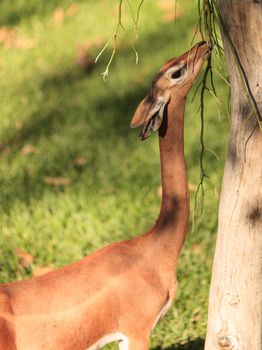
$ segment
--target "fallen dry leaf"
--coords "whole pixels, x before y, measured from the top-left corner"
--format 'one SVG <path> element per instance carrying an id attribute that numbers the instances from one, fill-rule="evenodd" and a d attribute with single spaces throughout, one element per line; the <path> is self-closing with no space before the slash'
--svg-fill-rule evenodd
<path id="1" fill-rule="evenodd" d="M 78 8 L 77 4 L 72 4 L 67 8 L 66 12 L 66 16 L 69 17 L 71 17 L 75 15 L 77 13 L 78 9 Z"/>
<path id="2" fill-rule="evenodd" d="M 90 49 L 100 47 L 104 42 L 104 41 L 101 36 L 94 38 L 86 40 L 78 44 L 77 48 L 77 52 L 79 50 L 82 50 L 89 51 Z"/>
<path id="3" fill-rule="evenodd" d="M 74 16 L 77 13 L 78 7 L 76 4 L 72 4 L 65 10 L 61 7 L 56 8 L 56 9 L 53 14 L 53 18 L 52 18 L 54 23 L 57 24 L 62 24 L 66 18 Z"/>
<path id="4" fill-rule="evenodd" d="M 200 244 L 193 244 L 192 247 L 192 251 L 197 255 L 201 255 L 202 253 L 202 245 Z"/>
<path id="5" fill-rule="evenodd" d="M 64 10 L 60 7 L 59 7 L 54 11 L 53 16 L 53 22 L 56 24 L 60 24 L 64 21 L 65 15 L 65 14 Z"/>
<path id="6" fill-rule="evenodd" d="M 35 277 L 43 275 L 54 270 L 53 267 L 50 266 L 42 267 L 39 266 L 35 268 L 33 272 L 33 276 Z"/>
<path id="7" fill-rule="evenodd" d="M 197 315 L 193 317 L 192 320 L 194 322 L 199 322 L 201 319 L 201 315 Z"/>
<path id="8" fill-rule="evenodd" d="M 194 309 L 192 313 L 192 317 L 193 315 L 192 320 L 194 322 L 198 322 L 201 318 L 201 309 L 202 308 L 198 307 Z"/>
<path id="9" fill-rule="evenodd" d="M 6 47 L 12 47 L 15 42 L 17 39 L 17 34 L 15 30 L 11 28 L 3 27 L 4 28 L 0 28 L 0 43 L 2 44 Z"/>
<path id="10" fill-rule="evenodd" d="M 162 18 L 164 19 L 162 20 L 166 23 L 169 23 L 175 21 L 176 17 L 176 16 L 175 12 L 170 12 L 165 14 L 164 14 Z"/>
<path id="11" fill-rule="evenodd" d="M 80 47 L 77 51 L 76 60 L 76 65 L 80 68 L 86 71 L 87 71 L 94 67 L 95 65 L 95 60 L 93 56 L 88 53 L 89 52 L 81 48 Z"/>
<path id="12" fill-rule="evenodd" d="M 16 256 L 19 258 L 19 262 L 22 267 L 25 268 L 29 267 L 32 263 L 34 259 L 33 255 L 22 250 L 23 249 L 17 248 L 16 247 L 15 252 Z"/>
<path id="13" fill-rule="evenodd" d="M 37 41 L 35 39 L 29 38 L 25 38 L 18 35 L 18 34 L 13 28 L 3 27 L 4 28 L 0 28 L 0 44 L 7 48 L 29 49 L 33 48 L 37 45 Z"/>
<path id="14" fill-rule="evenodd" d="M 178 8 L 176 4 L 177 3 L 172 0 L 163 0 L 159 2 L 159 7 L 160 9 L 163 13 L 163 21 L 169 23 L 167 22 L 171 22 L 178 18 L 182 16 L 182 14 L 180 10 L 178 10 Z"/>
<path id="15" fill-rule="evenodd" d="M 201 307 L 199 306 L 197 306 L 192 312 L 193 315 L 199 314 L 200 310 L 201 312 Z"/>
<path id="16" fill-rule="evenodd" d="M 15 127 L 17 130 L 21 130 L 23 127 L 23 123 L 20 121 L 16 121 L 15 126 Z"/>
<path id="17" fill-rule="evenodd" d="M 95 60 L 93 56 L 90 52 L 92 49 L 100 47 L 103 43 L 103 41 L 101 37 L 97 37 L 91 40 L 87 40 L 79 44 L 78 45 L 76 49 L 76 65 L 82 69 L 88 70 L 88 69 L 92 68 L 95 64 Z"/>
<path id="18" fill-rule="evenodd" d="M 38 149 L 34 146 L 30 145 L 26 145 L 21 149 L 20 153 L 23 155 L 34 154 L 38 152 Z"/>
<path id="19" fill-rule="evenodd" d="M 175 6 L 175 2 L 172 0 L 163 0 L 159 1 L 158 5 L 161 10 L 166 12 L 167 11 L 173 10 Z"/>
<path id="20" fill-rule="evenodd" d="M 57 186 L 62 185 L 67 185 L 71 184 L 71 179 L 62 177 L 56 177 L 45 176 L 44 175 L 43 180 L 46 184 Z"/>
<path id="21" fill-rule="evenodd" d="M 15 43 L 14 47 L 20 49 L 31 49 L 36 47 L 37 45 L 37 41 L 34 39 L 30 38 L 26 38 L 18 37 Z"/>
<path id="22" fill-rule="evenodd" d="M 87 159 L 84 157 L 78 157 L 73 160 L 73 165 L 78 168 L 80 168 L 84 167 L 87 163 Z"/>

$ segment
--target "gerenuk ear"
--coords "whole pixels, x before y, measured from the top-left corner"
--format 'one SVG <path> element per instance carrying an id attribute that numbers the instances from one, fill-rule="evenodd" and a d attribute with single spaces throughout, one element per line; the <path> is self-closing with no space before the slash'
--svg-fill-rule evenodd
<path id="1" fill-rule="evenodd" d="M 140 134 L 141 139 L 144 140 L 149 137 L 151 132 L 156 130 L 160 127 L 163 117 L 164 110 L 165 106 L 169 101 L 170 96 L 168 93 L 164 96 L 160 96 L 154 97 L 151 92 L 146 98 L 144 98 L 137 108 L 130 124 L 131 128 L 135 128 L 141 126 L 142 126 L 142 130 Z"/>

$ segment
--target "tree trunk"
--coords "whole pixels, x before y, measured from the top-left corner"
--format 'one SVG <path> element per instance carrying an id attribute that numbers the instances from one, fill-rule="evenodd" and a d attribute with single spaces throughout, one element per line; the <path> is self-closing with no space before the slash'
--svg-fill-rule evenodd
<path id="1" fill-rule="evenodd" d="M 205 348 L 207 350 L 219 349 L 224 350 L 262 350 L 262 344 L 262 132 L 257 121 L 262 112 L 262 5 L 260 0 L 217 0 L 222 19 L 221 26 L 227 64 L 232 89 L 231 114 L 231 133 L 220 201 L 218 232 L 209 301 L 208 327 Z M 245 74 L 258 117 L 253 113 L 243 88 L 232 49 L 233 44 L 241 66 Z M 230 36 L 232 44 L 229 43 Z"/>

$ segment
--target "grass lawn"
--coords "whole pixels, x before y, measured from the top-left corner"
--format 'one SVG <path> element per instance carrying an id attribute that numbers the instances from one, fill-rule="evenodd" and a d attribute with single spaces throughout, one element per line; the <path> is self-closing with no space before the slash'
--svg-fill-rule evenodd
<path id="1" fill-rule="evenodd" d="M 3 0 L 0 4 L 0 210 L 1 217 L 0 254 L 0 282 L 7 282 L 29 277 L 42 267 L 55 268 L 77 260 L 110 242 L 133 237 L 151 227 L 157 217 L 160 203 L 159 190 L 160 181 L 158 144 L 157 135 L 152 135 L 147 142 L 139 142 L 138 131 L 129 129 L 129 122 L 138 103 L 149 90 L 152 78 L 164 61 L 187 50 L 190 46 L 197 21 L 197 1 L 178 2 L 176 23 L 171 19 L 170 14 L 174 1 L 145 1 L 140 13 L 139 26 L 139 39 L 135 42 L 139 55 L 139 64 L 135 65 L 135 54 L 130 46 L 128 36 L 120 30 L 117 54 L 110 68 L 110 73 L 106 83 L 102 79 L 100 73 L 104 71 L 112 49 L 111 44 L 94 67 L 89 56 L 85 57 L 86 52 L 95 57 L 112 34 L 117 22 L 117 1 L 46 0 Z M 196 220 L 194 231 L 190 233 L 182 253 L 178 269 L 179 288 L 175 304 L 166 317 L 158 324 L 151 337 L 151 349 L 202 350 L 206 326 L 208 293 L 217 221 L 218 195 L 221 183 L 229 125 L 228 117 L 217 114 L 216 100 L 209 94 L 206 99 L 205 146 L 216 153 L 219 159 L 211 152 L 205 152 L 205 166 L 211 182 L 206 181 L 203 215 Z M 200 133 L 199 102 L 199 92 L 192 104 L 193 91 L 187 100 L 185 145 L 191 194 L 191 206 L 193 209 L 195 191 L 199 178 Z M 227 89 L 221 79 L 214 77 L 218 93 L 223 102 L 222 115 L 226 114 Z M 132 26 L 131 16 L 125 7 L 123 22 L 131 33 Z M 17 248 L 28 253 L 23 262 Z M 140 1 L 131 1 L 134 6 Z"/>

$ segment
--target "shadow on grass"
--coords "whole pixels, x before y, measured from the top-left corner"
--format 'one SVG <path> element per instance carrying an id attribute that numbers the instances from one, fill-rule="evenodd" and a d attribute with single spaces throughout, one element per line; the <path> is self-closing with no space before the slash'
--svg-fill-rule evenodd
<path id="1" fill-rule="evenodd" d="M 0 179 L 1 195 L 0 204 L 2 211 L 9 211 L 15 201 L 23 201 L 28 205 L 31 198 L 40 198 L 45 190 L 54 191 L 43 183 L 43 176 L 67 176 L 74 177 L 73 182 L 76 183 L 78 174 L 72 163 L 75 158 L 84 153 L 89 159 L 89 168 L 87 176 L 95 177 L 95 172 L 99 171 L 98 166 L 104 163 L 99 157 L 96 146 L 109 150 L 117 156 L 118 150 L 115 145 L 119 138 L 130 137 L 129 119 L 137 102 L 143 95 L 143 91 L 139 89 L 131 91 L 127 89 L 119 96 L 118 91 L 111 87 L 97 81 L 101 79 L 99 75 L 101 67 L 97 67 L 88 74 L 74 66 L 62 72 L 50 76 L 44 77 L 40 85 L 34 87 L 35 89 L 42 92 L 44 97 L 38 104 L 34 110 L 25 120 L 21 129 L 10 128 L 2 131 L 0 135 L 1 140 L 0 151 L 4 157 L 4 167 Z M 21 152 L 25 145 L 32 145 L 39 150 L 39 154 L 35 153 L 24 157 Z M 12 176 L 7 174 L 12 163 L 13 167 Z M 94 83 L 98 86 L 96 92 L 92 91 Z M 28 99 L 33 98 L 28 90 Z M 55 190 L 63 190 L 63 186 Z M 23 92 L 24 87 L 20 86 Z"/>
<path id="2" fill-rule="evenodd" d="M 167 350 L 203 350 L 204 348 L 204 340 L 199 338 L 198 339 L 191 341 L 188 342 L 184 344 L 178 345 L 174 345 L 170 347 L 164 349 Z M 162 348 L 161 347 L 157 347 L 152 350 L 162 350 Z"/>
<path id="3" fill-rule="evenodd" d="M 74 159 L 83 153 L 89 159 L 88 168 L 82 171 L 82 175 L 92 178 L 97 178 L 96 188 L 103 187 L 96 175 L 102 170 L 101 166 L 105 167 L 104 172 L 107 171 L 106 159 L 104 154 L 110 152 L 110 156 L 115 159 L 116 163 L 121 164 L 121 154 L 119 154 L 118 143 L 124 141 L 127 145 L 127 152 L 131 154 L 139 141 L 130 130 L 129 125 L 130 119 L 138 103 L 147 93 L 153 73 L 148 73 L 140 78 L 140 84 L 123 84 L 118 82 L 119 74 L 127 74 L 129 66 L 125 61 L 132 54 L 131 50 L 124 48 L 116 66 L 111 70 L 112 81 L 107 84 L 98 83 L 101 66 L 97 66 L 88 73 L 73 65 L 66 69 L 49 76 L 44 76 L 41 83 L 33 88 L 42 92 L 44 97 L 37 105 L 32 114 L 28 116 L 20 130 L 11 129 L 3 131 L 1 137 L 4 141 L 1 146 L 3 154 L 6 149 L 12 149 L 5 164 L 20 162 L 20 167 L 15 167 L 11 176 L 3 175 L 0 184 L 2 195 L 0 206 L 3 211 L 9 211 L 15 201 L 23 201 L 28 205 L 33 198 L 40 199 L 44 191 L 55 191 L 43 183 L 43 176 L 65 177 L 69 176 L 75 185 L 80 180 L 80 174 L 73 166 Z M 158 68 L 163 59 L 160 54 L 155 52 L 157 47 L 172 47 L 172 34 L 168 30 L 168 26 L 156 32 L 152 32 L 140 42 L 141 47 L 148 49 L 143 53 L 143 60 L 150 62 L 153 56 Z M 28 143 L 40 149 L 39 154 L 33 154 L 21 160 L 21 151 Z M 91 191 L 89 187 L 84 187 L 80 190 L 87 194 Z M 198 159 L 194 156 L 190 164 L 197 163 Z M 64 187 L 60 186 L 56 191 L 64 192 Z M 20 91 L 23 91 L 26 85 L 24 81 Z M 28 98 L 32 97 L 29 89 Z M 156 69 L 150 65 L 150 70 Z M 156 55 L 160 55 L 159 60 Z"/>
<path id="4" fill-rule="evenodd" d="M 0 201 L 0 205 L 4 211 L 9 211 L 15 200 L 24 201 L 28 206 L 31 198 L 40 198 L 45 190 L 53 191 L 43 183 L 43 176 L 70 177 L 76 184 L 79 173 L 73 166 L 74 159 L 84 153 L 89 159 L 89 168 L 87 176 L 95 177 L 95 173 L 104 162 L 100 160 L 96 149 L 104 147 L 104 153 L 106 149 L 117 156 L 118 150 L 115 145 L 120 138 L 130 138 L 129 119 L 139 98 L 144 94 L 139 88 L 134 92 L 126 91 L 121 97 L 112 90 L 108 92 L 104 91 L 101 97 L 90 92 L 95 79 L 100 79 L 98 75 L 98 69 L 88 75 L 75 67 L 71 70 L 49 77 L 43 81 L 39 89 L 44 92 L 45 97 L 39 104 L 37 111 L 31 114 L 24 123 L 20 130 L 11 129 L 4 132 L 1 137 L 4 141 L 0 146 L 0 152 L 7 155 L 7 163 L 14 163 L 15 169 L 11 178 L 5 171 L 0 180 L 0 185 L 3 195 Z M 23 157 L 23 146 L 32 145 L 41 152 Z M 55 190 L 63 192 L 63 185 Z M 22 163 L 20 167 L 15 166 L 15 162 Z"/>

